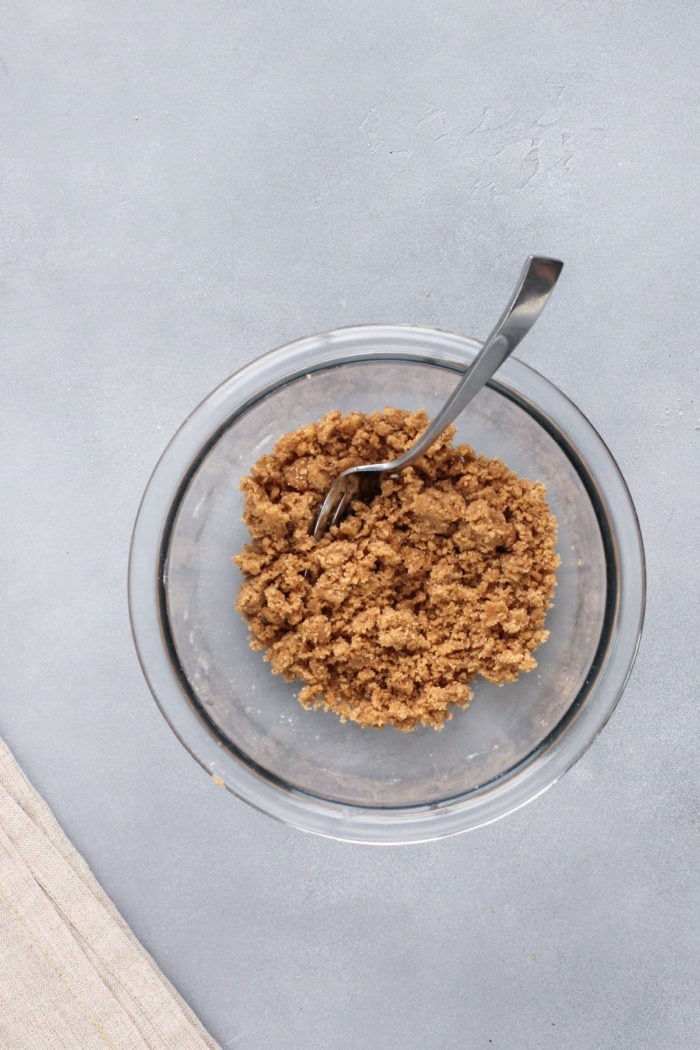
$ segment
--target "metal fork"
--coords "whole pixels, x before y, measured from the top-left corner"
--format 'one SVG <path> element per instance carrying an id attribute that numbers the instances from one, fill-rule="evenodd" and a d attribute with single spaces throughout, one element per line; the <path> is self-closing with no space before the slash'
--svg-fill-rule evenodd
<path id="1" fill-rule="evenodd" d="M 555 285 L 563 266 L 562 261 L 530 255 L 523 269 L 509 305 L 458 385 L 420 439 L 406 452 L 395 460 L 383 463 L 355 466 L 344 471 L 332 482 L 315 520 L 311 535 L 318 540 L 329 527 L 338 523 L 348 510 L 352 500 L 358 498 L 369 499 L 380 491 L 382 478 L 396 475 L 420 458 L 490 379 L 528 332 L 541 313 Z"/>

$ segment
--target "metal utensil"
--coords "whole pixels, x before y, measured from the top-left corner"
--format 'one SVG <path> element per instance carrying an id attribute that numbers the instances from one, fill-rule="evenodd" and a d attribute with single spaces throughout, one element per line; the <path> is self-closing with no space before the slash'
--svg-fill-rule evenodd
<path id="1" fill-rule="evenodd" d="M 332 482 L 316 518 L 312 531 L 314 538 L 319 539 L 330 526 L 338 523 L 347 511 L 352 500 L 358 497 L 368 499 L 380 492 L 382 477 L 395 475 L 420 458 L 490 379 L 532 327 L 545 306 L 561 272 L 564 263 L 555 259 L 532 256 L 526 262 L 509 305 L 447 402 L 415 445 L 396 460 L 383 463 L 355 466 L 344 471 Z"/>

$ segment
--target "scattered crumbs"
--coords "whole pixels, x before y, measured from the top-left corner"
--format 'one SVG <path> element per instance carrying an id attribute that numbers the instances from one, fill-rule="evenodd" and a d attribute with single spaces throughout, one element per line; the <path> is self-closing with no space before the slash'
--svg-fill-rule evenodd
<path id="1" fill-rule="evenodd" d="M 370 414 L 334 412 L 279 439 L 271 454 L 262 456 L 241 483 L 245 503 L 243 519 L 252 540 L 233 560 L 244 574 L 236 605 L 249 624 L 252 649 L 263 650 L 275 674 L 304 683 L 297 698 L 305 708 L 323 708 L 365 727 L 393 727 L 407 732 L 421 725 L 440 729 L 452 716 L 451 707 L 467 707 L 472 698 L 471 682 L 479 675 L 496 684 L 513 681 L 537 666 L 533 653 L 549 634 L 543 627 L 556 582 L 556 521 L 546 503 L 544 485 L 520 478 L 498 460 L 479 456 L 467 445 L 453 446 L 454 428 L 448 428 L 416 465 L 383 482 L 381 492 L 369 504 L 356 499 L 351 513 L 316 542 L 311 535 L 312 522 L 333 478 L 350 466 L 393 459 L 411 447 L 429 424 L 426 413 L 390 408 Z"/>
<path id="2" fill-rule="evenodd" d="M 532 952 L 530 956 L 531 960 L 537 960 L 537 955 L 533 953 Z"/>
<path id="3" fill-rule="evenodd" d="M 491 906 L 490 911 L 493 914 L 495 914 L 495 908 Z"/>
<path id="4" fill-rule="evenodd" d="M 224 781 L 219 775 L 213 774 L 212 775 L 212 779 L 214 783 L 218 786 L 224 786 Z"/>

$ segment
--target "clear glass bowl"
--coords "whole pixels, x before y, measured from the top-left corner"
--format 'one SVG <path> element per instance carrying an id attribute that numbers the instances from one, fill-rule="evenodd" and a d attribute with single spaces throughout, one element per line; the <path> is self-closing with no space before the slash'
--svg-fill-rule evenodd
<path id="1" fill-rule="evenodd" d="M 262 357 L 226 380 L 190 415 L 166 449 L 149 482 L 136 520 L 130 557 L 129 594 L 133 633 L 143 670 L 160 709 L 180 740 L 201 765 L 241 799 L 285 822 L 321 835 L 367 843 L 398 843 L 434 839 L 489 823 L 538 796 L 581 756 L 612 713 L 630 672 L 638 644 L 644 609 L 644 555 L 637 519 L 625 482 L 601 438 L 571 402 L 535 371 L 511 358 L 457 421 L 457 440 L 498 458 L 523 476 L 544 481 L 559 527 L 560 565 L 555 603 L 546 620 L 551 639 L 537 651 L 538 668 L 503 688 L 477 680 L 474 700 L 439 732 L 423 727 L 410 734 L 342 725 L 334 714 L 302 709 L 295 698 L 299 686 L 273 675 L 260 654 L 249 649 L 247 626 L 233 606 L 241 576 L 230 560 L 247 539 L 238 482 L 282 434 L 335 409 L 371 411 L 388 405 L 436 413 L 480 347 L 477 341 L 430 329 L 407 326 L 363 326 L 338 330 L 300 340 Z"/>

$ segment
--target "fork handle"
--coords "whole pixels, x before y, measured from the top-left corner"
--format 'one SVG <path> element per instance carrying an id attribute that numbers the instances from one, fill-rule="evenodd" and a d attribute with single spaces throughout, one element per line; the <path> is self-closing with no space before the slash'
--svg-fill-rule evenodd
<path id="1" fill-rule="evenodd" d="M 541 313 L 555 285 L 563 266 L 561 260 L 532 256 L 527 260 L 511 300 L 500 319 L 453 393 L 418 442 L 398 459 L 384 466 L 393 472 L 401 470 L 410 465 L 423 455 L 491 378 L 528 332 Z"/>

